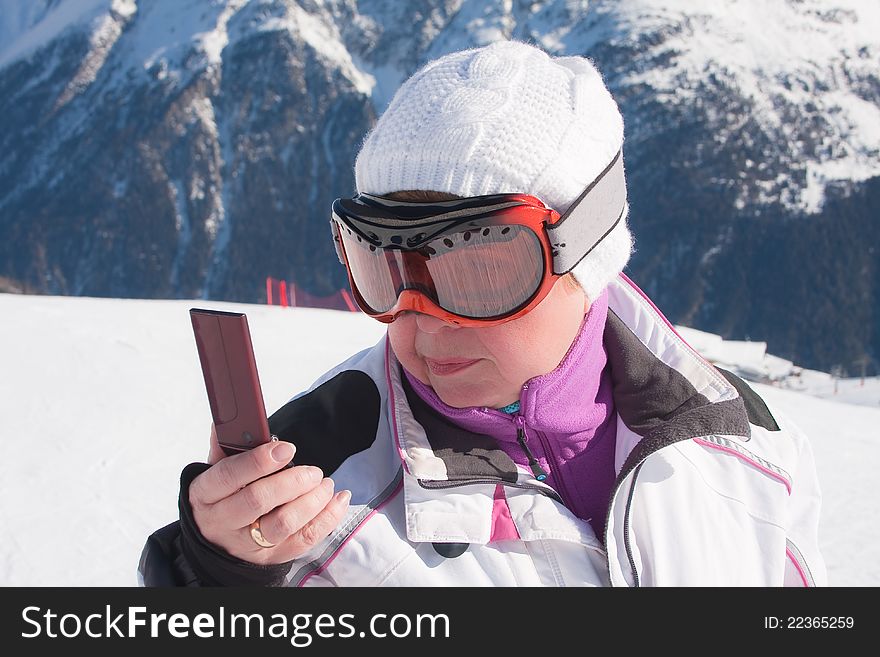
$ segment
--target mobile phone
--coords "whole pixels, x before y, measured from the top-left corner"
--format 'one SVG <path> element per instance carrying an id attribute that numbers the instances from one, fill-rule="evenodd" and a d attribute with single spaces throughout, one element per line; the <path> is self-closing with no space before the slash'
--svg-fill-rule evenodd
<path id="1" fill-rule="evenodd" d="M 191 308 L 190 315 L 211 411 L 219 444 L 227 455 L 237 454 L 269 441 L 277 440 L 270 432 L 246 314 L 206 309 Z"/>

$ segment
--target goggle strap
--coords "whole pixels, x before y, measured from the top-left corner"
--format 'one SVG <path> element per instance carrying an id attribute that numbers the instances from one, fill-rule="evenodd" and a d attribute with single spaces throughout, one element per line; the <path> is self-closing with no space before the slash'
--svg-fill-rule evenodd
<path id="1" fill-rule="evenodd" d="M 561 275 L 569 272 L 613 230 L 625 214 L 627 201 L 626 185 L 623 164 L 622 151 L 618 151 L 617 155 L 593 183 L 589 185 L 555 224 L 546 227 L 553 255 L 553 270 L 555 274 Z"/>
<path id="2" fill-rule="evenodd" d="M 396 201 L 364 193 L 361 193 L 353 199 L 341 199 L 341 207 L 346 210 L 348 206 L 357 206 L 357 212 L 352 214 L 360 221 L 372 221 L 381 226 L 396 227 L 404 227 L 461 222 L 474 215 L 480 215 L 520 205 L 519 201 L 502 201 L 487 205 L 482 202 L 478 203 L 476 198 L 458 199 L 430 204 L 404 201 Z M 389 213 L 402 215 L 397 217 L 388 215 Z"/>
<path id="3" fill-rule="evenodd" d="M 336 227 L 340 230 L 348 230 L 355 233 L 368 243 L 378 248 L 395 248 L 399 245 L 404 245 L 408 248 L 417 248 L 423 244 L 466 224 L 471 219 L 522 205 L 521 200 L 510 200 L 501 195 L 486 196 L 439 203 L 427 207 L 424 203 L 396 202 L 365 194 L 360 194 L 351 199 L 337 199 L 332 205 L 331 222 L 340 222 L 346 228 Z M 440 214 L 425 214 L 426 208 L 444 211 Z M 400 216 L 388 216 L 396 211 Z M 477 203 L 478 199 L 483 199 L 483 204 Z M 411 218 L 400 218 L 408 214 Z"/>

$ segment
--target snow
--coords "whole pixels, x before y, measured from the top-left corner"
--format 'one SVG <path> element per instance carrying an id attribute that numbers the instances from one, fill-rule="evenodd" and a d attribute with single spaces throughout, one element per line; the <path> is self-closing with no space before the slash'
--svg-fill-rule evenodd
<path id="1" fill-rule="evenodd" d="M 373 79 L 372 89 L 370 94 L 373 107 L 377 116 L 384 112 L 397 90 L 407 77 L 398 65 L 390 64 L 372 66 L 356 55 L 352 55 L 352 65 L 364 75 Z"/>
<path id="2" fill-rule="evenodd" d="M 0 462 L 0 551 L 0 586 L 135 586 L 136 565 L 147 535 L 176 518 L 177 480 L 183 465 L 206 458 L 210 415 L 189 318 L 189 307 L 206 307 L 248 314 L 267 410 L 274 411 L 335 363 L 381 339 L 385 327 L 363 315 L 336 311 L 192 300 L 133 300 L 0 294 L 0 427 L 7 450 Z M 872 481 L 880 464 L 880 405 L 854 405 L 755 383 L 753 387 L 776 409 L 794 420 L 809 434 L 824 495 L 820 540 L 832 586 L 877 586 L 880 582 L 880 528 L 877 497 Z M 803 372 L 817 383 L 819 373 Z"/>
<path id="3" fill-rule="evenodd" d="M 288 30 L 293 35 L 298 36 L 318 54 L 338 66 L 339 71 L 349 79 L 356 90 L 369 98 L 377 80 L 368 72 L 361 71 L 353 60 L 335 23 L 329 13 L 324 12 L 318 15 L 311 13 L 297 4 L 292 4 L 287 9 L 286 15 L 282 18 L 274 18 L 264 21 L 260 29 L 265 31 Z"/>
<path id="4" fill-rule="evenodd" d="M 155 0 L 151 2 L 139 4 L 137 17 L 120 43 L 122 52 L 121 56 L 129 68 L 147 70 L 157 67 L 162 74 L 179 79 L 205 67 L 219 65 L 222 50 L 228 42 L 226 26 L 232 17 L 247 0 L 225 0 L 221 2 L 206 2 L 202 0 Z M 190 56 L 193 50 L 203 55 L 194 62 Z"/>
<path id="5" fill-rule="evenodd" d="M 876 408 L 880 408 L 880 377 L 860 377 L 838 378 L 827 373 L 810 370 L 796 370 L 785 378 L 775 383 L 775 387 L 806 393 L 816 397 Z"/>
<path id="6" fill-rule="evenodd" d="M 649 32 L 666 33 L 673 25 L 678 32 L 662 39 L 646 53 L 650 59 L 671 55 L 669 66 L 633 72 L 623 77 L 626 86 L 648 83 L 665 102 L 693 104 L 698 83 L 705 80 L 710 72 L 729 83 L 755 105 L 750 114 L 768 134 L 782 135 L 791 154 L 791 166 L 806 172 L 806 184 L 798 183 L 794 176 L 783 185 L 770 186 L 761 202 L 783 204 L 810 214 L 821 210 L 827 185 L 839 180 L 862 181 L 880 174 L 880 106 L 865 99 L 859 80 L 876 80 L 880 55 L 880 3 L 857 0 L 814 0 L 768 3 L 761 0 L 734 0 L 699 4 L 698 10 L 690 0 L 635 0 L 615 7 L 621 30 L 634 38 Z M 737 129 L 735 118 L 720 121 L 719 144 Z M 807 132 L 803 127 L 818 116 L 821 124 Z M 802 118 L 801 125 L 792 124 L 792 114 Z M 834 144 L 834 151 L 826 152 L 829 144 Z"/>
<path id="7" fill-rule="evenodd" d="M 229 2 L 217 18 L 217 26 L 215 30 L 206 32 L 201 35 L 202 46 L 207 56 L 210 63 L 218 65 L 221 61 L 221 54 L 223 49 L 228 43 L 227 24 L 232 16 L 250 0 L 234 0 Z"/>
<path id="8" fill-rule="evenodd" d="M 184 464 L 205 459 L 211 417 L 188 314 L 190 307 L 207 307 L 248 313 L 267 409 L 275 410 L 341 358 L 377 342 L 384 330 L 378 323 L 354 313 L 200 301 L 154 301 L 32 296 L 0 294 L 0 399 L 3 406 L 0 427 L 7 449 L 0 467 L 4 495 L 0 501 L 0 585 L 125 586 L 136 584 L 136 566 L 146 535 L 176 518 L 177 477 Z"/>
<path id="9" fill-rule="evenodd" d="M 110 8 L 110 0 L 64 0 L 54 4 L 48 0 L 34 2 L 30 0 L 0 0 L 0 68 L 15 60 L 25 57 L 49 43 L 72 25 L 78 25 L 95 18 Z"/>
<path id="10" fill-rule="evenodd" d="M 90 49 L 84 58 L 79 68 L 55 104 L 54 109 L 56 111 L 85 90 L 91 83 L 95 81 L 111 50 L 124 29 L 124 22 L 118 19 L 112 14 L 108 14 L 96 20 L 96 26 L 90 37 Z"/>

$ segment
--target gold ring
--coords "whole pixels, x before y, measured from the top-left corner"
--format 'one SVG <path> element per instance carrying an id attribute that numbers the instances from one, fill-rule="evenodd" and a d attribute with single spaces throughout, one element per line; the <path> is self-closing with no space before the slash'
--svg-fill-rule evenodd
<path id="1" fill-rule="evenodd" d="M 263 536 L 260 525 L 261 518 L 259 518 L 250 525 L 250 535 L 254 542 L 261 547 L 266 548 L 270 548 L 275 547 L 276 544 L 270 542 Z"/>

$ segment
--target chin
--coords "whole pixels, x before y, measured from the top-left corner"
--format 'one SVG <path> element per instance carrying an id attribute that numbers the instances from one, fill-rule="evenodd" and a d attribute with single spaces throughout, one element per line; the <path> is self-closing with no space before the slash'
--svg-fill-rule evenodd
<path id="1" fill-rule="evenodd" d="M 470 407 L 474 406 L 478 406 L 482 407 L 484 405 L 476 404 L 469 400 L 467 401 L 453 397 L 454 398 L 450 398 L 445 395 L 440 395 L 438 392 L 438 395 L 443 402 L 449 406 L 453 408 L 461 409 Z"/>
<path id="2" fill-rule="evenodd" d="M 446 385 L 441 384 L 435 385 L 432 381 L 431 385 L 438 396 L 447 405 L 454 408 L 485 407 L 493 407 L 493 402 L 485 396 L 464 386 Z"/>

